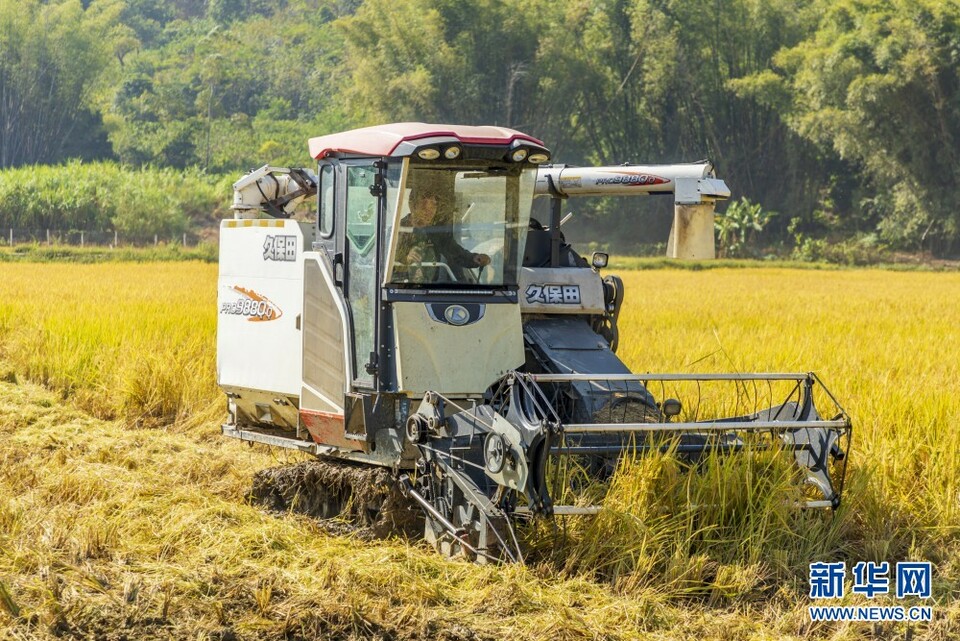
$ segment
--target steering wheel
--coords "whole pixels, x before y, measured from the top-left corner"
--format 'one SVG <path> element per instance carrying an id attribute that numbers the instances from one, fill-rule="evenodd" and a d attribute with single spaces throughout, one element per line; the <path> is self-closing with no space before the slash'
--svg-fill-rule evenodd
<path id="1" fill-rule="evenodd" d="M 447 263 L 439 261 L 427 262 L 423 261 L 416 264 L 418 268 L 434 268 L 436 276 L 444 275 L 448 278 L 436 280 L 431 281 L 425 279 L 424 282 L 458 282 L 457 277 Z"/>

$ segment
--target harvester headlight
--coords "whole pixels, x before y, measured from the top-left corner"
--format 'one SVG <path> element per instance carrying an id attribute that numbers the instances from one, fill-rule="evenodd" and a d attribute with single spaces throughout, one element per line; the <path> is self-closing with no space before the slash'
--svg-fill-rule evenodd
<path id="1" fill-rule="evenodd" d="M 676 399 L 671 398 L 663 401 L 661 408 L 663 414 L 669 418 L 679 415 L 682 409 L 682 405 L 680 401 Z"/>
<path id="2" fill-rule="evenodd" d="M 549 160 L 549 155 L 541 152 L 537 152 L 530 155 L 528 159 L 530 163 L 539 165 L 545 163 Z"/>
<path id="3" fill-rule="evenodd" d="M 421 159 L 426 160 L 434 160 L 439 158 L 440 154 L 439 150 L 435 148 L 425 148 L 418 151 L 417 154 Z"/>
<path id="4" fill-rule="evenodd" d="M 514 162 L 521 162 L 526 159 L 528 154 L 528 150 L 524 148 L 520 148 L 513 151 L 510 156 Z"/>
<path id="5" fill-rule="evenodd" d="M 591 259 L 592 266 L 596 269 L 601 269 L 607 267 L 609 259 L 609 255 L 604 252 L 593 252 Z"/>
<path id="6" fill-rule="evenodd" d="M 455 145 L 446 148 L 443 153 L 444 158 L 448 160 L 453 160 L 457 158 L 461 155 L 461 148 Z"/>

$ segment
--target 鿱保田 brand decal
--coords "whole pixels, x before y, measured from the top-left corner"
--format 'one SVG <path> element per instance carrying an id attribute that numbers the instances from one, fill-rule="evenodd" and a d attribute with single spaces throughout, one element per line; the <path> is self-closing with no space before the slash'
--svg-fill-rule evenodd
<path id="1" fill-rule="evenodd" d="M 297 249 L 297 237 L 293 235 L 267 235 L 263 247 L 263 259 L 276 261 L 295 262 Z"/>
<path id="2" fill-rule="evenodd" d="M 237 286 L 227 288 L 231 293 L 235 293 L 239 296 L 234 300 L 223 301 L 220 311 L 221 314 L 243 316 L 249 321 L 255 322 L 270 321 L 276 320 L 282 316 L 282 312 L 279 307 L 263 295 L 252 290 Z"/>
<path id="3" fill-rule="evenodd" d="M 658 185 L 668 183 L 667 179 L 654 175 L 638 172 L 620 171 L 614 176 L 596 179 L 596 185 L 614 185 L 618 184 L 643 186 L 644 185 Z"/>
<path id="4" fill-rule="evenodd" d="M 525 292 L 527 303 L 556 304 L 581 304 L 581 295 L 579 285 L 542 284 L 530 284 Z"/>

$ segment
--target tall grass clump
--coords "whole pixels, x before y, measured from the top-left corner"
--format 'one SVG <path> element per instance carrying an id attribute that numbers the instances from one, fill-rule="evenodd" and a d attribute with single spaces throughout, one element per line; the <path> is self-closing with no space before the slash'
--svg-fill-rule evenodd
<path id="1" fill-rule="evenodd" d="M 555 565 L 570 575 L 586 574 L 614 586 L 618 591 L 629 594 L 655 590 L 670 596 L 708 598 L 715 602 L 761 595 L 785 583 L 793 583 L 809 560 L 836 553 L 846 518 L 821 512 L 805 512 L 797 508 L 803 499 L 802 482 L 789 454 L 775 447 L 762 449 L 753 443 L 734 456 L 724 456 L 714 451 L 694 459 L 668 451 L 622 458 L 615 472 L 605 484 L 583 478 L 571 484 L 568 477 L 555 492 L 556 503 L 599 503 L 603 506 L 597 517 L 572 517 L 557 529 L 540 524 L 525 531 L 526 543 L 536 559 Z"/>

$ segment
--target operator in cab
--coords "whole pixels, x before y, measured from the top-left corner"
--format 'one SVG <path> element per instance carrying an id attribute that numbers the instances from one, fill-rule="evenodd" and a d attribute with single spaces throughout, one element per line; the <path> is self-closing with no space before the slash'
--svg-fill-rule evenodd
<path id="1" fill-rule="evenodd" d="M 398 261 L 405 271 L 408 281 L 423 283 L 476 281 L 476 276 L 467 276 L 467 270 L 482 268 L 490 264 L 490 255 L 471 252 L 461 246 L 454 236 L 454 227 L 450 220 L 452 209 L 441 206 L 441 200 L 436 192 L 426 187 L 412 188 L 409 198 L 410 214 L 402 219 L 396 255 Z"/>

